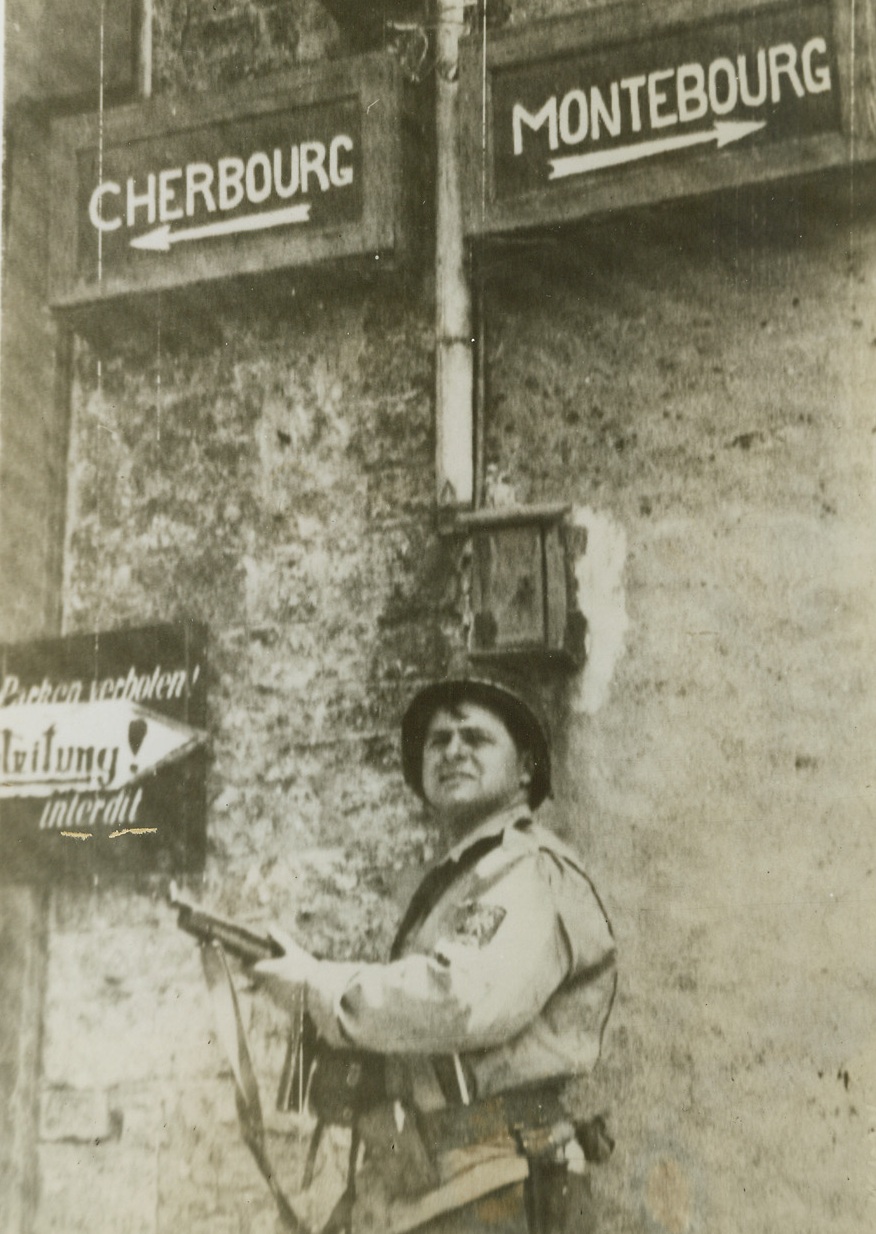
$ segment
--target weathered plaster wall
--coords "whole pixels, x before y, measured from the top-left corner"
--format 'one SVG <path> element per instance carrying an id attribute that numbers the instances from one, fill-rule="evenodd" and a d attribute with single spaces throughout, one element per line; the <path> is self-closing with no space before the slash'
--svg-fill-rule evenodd
<path id="1" fill-rule="evenodd" d="M 645 1212 L 671 1230 L 862 1230 L 873 1221 L 865 1202 L 876 1051 L 870 1010 L 875 972 L 863 938 L 872 924 L 872 798 L 874 537 L 873 396 L 876 380 L 876 218 L 861 196 L 850 220 L 842 184 L 809 196 L 796 187 L 659 211 L 540 243 L 524 260 L 495 256 L 490 299 L 490 446 L 524 501 L 559 497 L 601 509 L 626 532 L 627 647 L 605 706 L 596 714 L 569 717 L 558 801 L 560 817 L 581 843 L 614 914 L 625 971 L 601 1084 L 618 1123 L 618 1154 L 596 1179 L 621 1229 L 638 1228 Z"/>
<path id="2" fill-rule="evenodd" d="M 592 1101 L 611 1110 L 619 1148 L 595 1180 L 608 1231 L 858 1232 L 871 1224 L 864 1180 L 872 1134 L 872 926 L 873 524 L 873 388 L 876 377 L 876 210 L 863 179 L 852 209 L 844 185 L 824 182 L 818 195 L 779 189 L 637 215 L 489 252 L 487 456 L 521 500 L 564 499 L 595 512 L 616 553 L 626 544 L 624 649 L 602 706 L 583 708 L 578 682 L 556 715 L 560 740 L 554 820 L 583 848 L 616 926 L 623 963 L 620 993 Z M 411 812 L 396 769 L 395 722 L 414 681 L 442 666 L 455 636 L 454 554 L 433 532 L 432 329 L 429 279 L 330 286 L 303 282 L 270 299 L 257 289 L 204 313 L 197 338 L 164 325 L 101 350 L 77 346 L 65 611 L 68 631 L 192 615 L 211 627 L 209 854 L 203 898 L 253 920 L 280 919 L 324 953 L 378 955 L 386 946 L 407 876 L 434 840 Z M 243 1231 L 273 1230 L 271 1201 L 234 1128 L 233 1101 L 194 950 L 151 890 L 101 886 L 55 893 L 51 910 L 37 1230 Z M 158 4 L 157 76 L 161 89 L 205 88 L 239 74 L 240 24 L 271 6 L 223 6 L 214 43 L 195 36 L 184 5 Z M 334 52 L 334 31 L 296 5 L 295 38 L 263 32 L 242 73 Z M 283 1044 L 278 1020 L 258 1002 L 245 1001 L 269 1106 Z M 276 1121 L 279 1171 L 290 1186 L 300 1157 L 300 1129 Z"/>
<path id="3" fill-rule="evenodd" d="M 312 946 L 329 953 L 383 953 L 399 908 L 391 899 L 402 866 L 421 863 L 430 838 L 422 824 L 411 825 L 395 766 L 395 723 L 413 680 L 445 663 L 447 641 L 435 616 L 453 606 L 440 581 L 453 578 L 426 514 L 432 491 L 431 371 L 428 303 L 420 292 L 380 283 L 323 297 L 313 290 L 266 304 L 242 291 L 236 310 L 212 318 L 213 345 L 97 356 L 83 344 L 77 358 L 67 626 L 79 630 L 182 615 L 210 622 L 210 702 L 209 859 L 203 897 L 233 913 L 296 924 Z M 146 897 L 98 887 L 91 896 L 59 895 L 51 944 L 46 1056 L 45 1172 L 70 1223 L 70 1196 L 80 1195 L 84 1229 L 99 1185 L 122 1217 L 130 1201 L 116 1171 L 99 1167 L 108 1152 L 126 1162 L 130 1100 L 159 1137 L 142 1145 L 153 1187 L 150 1219 L 162 1230 L 179 1227 L 211 1228 L 245 1203 L 269 1210 L 270 1202 L 243 1150 L 238 1172 L 224 1170 L 226 1147 L 238 1152 L 227 1081 L 223 1081 L 193 945 L 174 930 L 173 915 Z M 64 1143 L 77 1127 L 81 1099 L 116 1133 L 84 1133 L 100 1183 Z M 167 1181 L 200 1151 L 216 1162 L 216 1196 L 203 1197 L 204 1179 Z M 274 1019 L 259 1025 L 260 1050 L 274 1086 L 282 1045 Z M 59 1228 L 53 1207 L 46 1204 L 41 1229 Z M 181 1114 L 197 1098 L 201 1114 Z"/>

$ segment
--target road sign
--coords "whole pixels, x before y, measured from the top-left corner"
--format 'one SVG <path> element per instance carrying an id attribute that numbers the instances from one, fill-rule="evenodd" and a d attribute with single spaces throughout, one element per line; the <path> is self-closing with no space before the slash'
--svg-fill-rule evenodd
<path id="1" fill-rule="evenodd" d="M 395 60 L 382 52 L 301 70 L 223 94 L 184 102 L 161 100 L 56 122 L 53 130 L 51 302 L 58 307 L 86 304 L 120 295 L 187 285 L 222 277 L 309 265 L 323 260 L 360 255 L 391 255 L 401 244 L 403 226 L 401 152 L 401 83 Z"/>
<path id="2" fill-rule="evenodd" d="M 0 798 L 48 797 L 60 792 L 113 792 L 126 788 L 186 755 L 207 739 L 203 732 L 126 701 L 101 701 L 81 703 L 13 704 L 0 710 Z"/>
<path id="3" fill-rule="evenodd" d="M 43 877 L 45 873 L 108 869 L 134 872 L 194 870 L 203 863 L 205 820 L 206 695 L 205 628 L 193 622 L 0 646 L 0 830 L 6 843 L 2 872 L 7 877 Z"/>
<path id="4" fill-rule="evenodd" d="M 484 46 L 467 45 L 462 62 L 467 166 L 478 169 L 466 183 L 466 226 L 473 235 L 580 218 L 614 209 L 840 165 L 854 158 L 876 158 L 876 134 L 865 100 L 874 98 L 865 33 L 858 40 L 849 6 L 830 0 L 717 1 L 704 18 L 701 5 L 674 2 L 664 6 L 621 5 L 593 11 L 572 20 L 542 23 L 495 37 Z"/>

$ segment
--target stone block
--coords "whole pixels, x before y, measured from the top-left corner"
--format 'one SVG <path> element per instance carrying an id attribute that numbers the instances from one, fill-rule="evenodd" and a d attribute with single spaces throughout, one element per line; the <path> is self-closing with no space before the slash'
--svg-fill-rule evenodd
<path id="1" fill-rule="evenodd" d="M 43 1144 L 39 1151 L 41 1189 L 33 1234 L 93 1234 L 97 1231 L 123 1230 L 127 1234 L 155 1234 L 157 1228 L 157 1157 L 156 1152 L 103 1143 L 99 1145 L 71 1144 Z"/>
<path id="2" fill-rule="evenodd" d="M 117 876 L 112 883 L 104 881 L 85 887 L 77 885 L 58 885 L 51 888 L 50 907 L 50 927 L 53 933 L 77 933 L 98 932 L 123 926 L 154 930 L 166 927 L 169 910 L 157 877 Z"/>
<path id="3" fill-rule="evenodd" d="M 158 1154 L 158 1194 L 159 1228 L 163 1230 L 218 1229 L 250 1229 L 244 1215 L 271 1211 L 273 1203 L 256 1165 L 241 1138 L 234 1109 L 233 1089 L 230 1078 L 222 1084 L 181 1087 L 167 1105 L 166 1138 Z"/>
<path id="4" fill-rule="evenodd" d="M 213 1040 L 211 1011 L 194 941 L 177 931 L 171 913 L 162 931 L 126 929 L 56 936 L 51 940 L 45 1013 L 44 1073 L 48 1083 L 85 1089 L 138 1082 L 177 1075 L 200 1076 L 214 1074 L 220 1064 L 218 1049 Z"/>
<path id="5" fill-rule="evenodd" d="M 419 461 L 419 465 L 391 466 L 372 471 L 368 477 L 368 514 L 370 526 L 392 523 L 431 510 L 434 502 L 434 477 L 431 462 Z"/>
<path id="6" fill-rule="evenodd" d="M 434 447 L 431 414 L 431 399 L 428 383 L 422 388 L 403 389 L 397 393 L 388 391 L 362 400 L 362 418 L 352 438 L 351 447 L 362 460 L 368 471 L 397 466 L 409 466 L 415 461 L 425 467 L 431 459 Z"/>
<path id="7" fill-rule="evenodd" d="M 381 628 L 373 644 L 372 676 L 377 679 L 415 681 L 423 677 L 438 676 L 446 669 L 448 654 L 448 644 L 440 628 L 433 622 L 416 621 L 399 623 Z"/>
<path id="8" fill-rule="evenodd" d="M 158 1083 L 152 1083 L 116 1086 L 108 1091 L 107 1096 L 111 1118 L 121 1140 L 128 1147 L 135 1147 L 156 1151 L 166 1136 L 166 1108 L 176 1085 L 168 1080 Z"/>
<path id="9" fill-rule="evenodd" d="M 111 1138 L 117 1138 L 118 1130 L 117 1120 L 112 1119 L 107 1093 L 101 1089 L 78 1090 L 65 1087 L 53 1087 L 43 1092 L 41 1098 L 40 1139 L 45 1142 L 67 1141 L 98 1144 Z"/>

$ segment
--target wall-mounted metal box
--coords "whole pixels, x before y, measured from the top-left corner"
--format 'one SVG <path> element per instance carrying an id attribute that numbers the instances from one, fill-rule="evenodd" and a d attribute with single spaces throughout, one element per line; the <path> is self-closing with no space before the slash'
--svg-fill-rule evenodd
<path id="1" fill-rule="evenodd" d="M 568 668 L 584 666 L 586 623 L 577 606 L 573 557 L 572 530 L 564 520 L 569 508 L 555 503 L 541 506 L 495 508 L 455 516 L 453 532 L 467 537 L 471 545 L 470 578 L 471 631 L 469 652 L 473 659 L 507 659 L 521 656 L 543 658 Z M 574 536 L 580 540 L 584 533 L 575 528 Z"/>

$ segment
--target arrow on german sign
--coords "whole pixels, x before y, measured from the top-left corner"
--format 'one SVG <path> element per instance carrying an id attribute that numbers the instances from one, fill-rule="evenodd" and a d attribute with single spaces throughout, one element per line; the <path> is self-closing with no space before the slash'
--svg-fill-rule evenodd
<path id="1" fill-rule="evenodd" d="M 307 222 L 310 216 L 310 203 L 302 203 L 293 206 L 219 221 L 194 227 L 172 231 L 169 224 L 165 224 L 132 239 L 129 246 L 144 250 L 168 252 L 173 244 L 245 232 L 264 230 L 286 225 Z"/>
<path id="2" fill-rule="evenodd" d="M 125 700 L 104 700 L 91 703 L 12 704 L 0 709 L 0 798 L 47 797 L 60 792 L 115 792 L 180 759 L 205 742 L 207 733 Z"/>
<path id="3" fill-rule="evenodd" d="M 719 121 L 709 130 L 662 138 L 638 144 L 551 159 L 549 179 L 554 180 L 623 164 L 715 141 L 718 149 L 743 139 L 766 126 L 766 121 Z"/>

